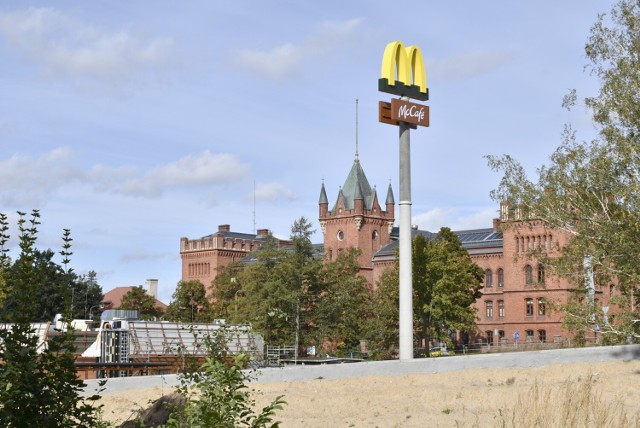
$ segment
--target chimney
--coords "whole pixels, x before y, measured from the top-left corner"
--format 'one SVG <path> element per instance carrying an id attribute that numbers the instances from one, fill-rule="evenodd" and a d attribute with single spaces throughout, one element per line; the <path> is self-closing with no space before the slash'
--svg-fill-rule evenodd
<path id="1" fill-rule="evenodd" d="M 226 224 L 224 225 L 219 225 L 218 227 L 218 231 L 221 232 L 229 232 L 230 230 L 230 225 Z"/>
<path id="2" fill-rule="evenodd" d="M 265 237 L 268 236 L 269 232 L 269 229 L 258 229 L 257 232 L 257 236 L 261 237 Z"/>
<path id="3" fill-rule="evenodd" d="M 494 232 L 498 232 L 500 229 L 500 219 L 496 218 L 494 218 L 493 221 L 493 230 Z"/>
<path id="4" fill-rule="evenodd" d="M 146 289 L 147 293 L 156 299 L 158 298 L 158 279 L 147 279 L 146 282 Z"/>

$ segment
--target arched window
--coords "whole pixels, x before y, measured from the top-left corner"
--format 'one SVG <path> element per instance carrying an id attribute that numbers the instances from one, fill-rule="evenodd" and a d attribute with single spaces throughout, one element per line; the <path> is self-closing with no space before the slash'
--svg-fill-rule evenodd
<path id="1" fill-rule="evenodd" d="M 547 339 L 546 336 L 546 330 L 538 330 L 539 338 L 540 342 L 545 343 Z"/>
<path id="2" fill-rule="evenodd" d="M 493 317 L 493 301 L 489 300 L 490 301 L 486 301 L 485 306 L 486 304 L 486 318 L 488 319 L 492 319 Z"/>
<path id="3" fill-rule="evenodd" d="M 538 298 L 538 316 L 545 316 L 546 314 L 546 303 L 544 299 L 542 298 Z"/>
<path id="4" fill-rule="evenodd" d="M 485 272 L 485 287 L 489 288 L 492 287 L 493 283 L 493 278 L 492 271 L 489 269 L 488 268 Z"/>
<path id="5" fill-rule="evenodd" d="M 527 330 L 525 331 L 526 335 L 526 338 L 527 342 L 533 342 L 534 340 L 534 331 L 532 330 Z"/>
<path id="6" fill-rule="evenodd" d="M 505 314 L 505 309 L 504 300 L 498 300 L 498 314 L 499 318 L 504 318 Z"/>
<path id="7" fill-rule="evenodd" d="M 493 345 L 494 341 L 494 332 L 490 330 L 489 330 L 484 333 L 486 333 L 487 341 L 488 345 Z"/>
<path id="8" fill-rule="evenodd" d="M 498 287 L 504 287 L 504 272 L 502 268 L 499 268 L 498 271 Z"/>
<path id="9" fill-rule="evenodd" d="M 533 283 L 533 269 L 531 265 L 527 265 L 525 268 L 525 284 L 528 285 L 532 285 Z"/>
<path id="10" fill-rule="evenodd" d="M 534 299 L 532 298 L 528 298 L 525 300 L 526 310 L 526 316 L 530 317 L 534 315 Z"/>
<path id="11" fill-rule="evenodd" d="M 544 284 L 545 282 L 545 270 L 544 265 L 540 264 L 538 266 L 537 277 L 538 275 L 538 283 L 540 284 Z"/>

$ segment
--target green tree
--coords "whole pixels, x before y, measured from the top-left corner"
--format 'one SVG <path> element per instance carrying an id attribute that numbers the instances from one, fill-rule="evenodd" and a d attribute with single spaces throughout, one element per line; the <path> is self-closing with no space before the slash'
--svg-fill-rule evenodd
<path id="1" fill-rule="evenodd" d="M 119 309 L 132 310 L 137 310 L 141 320 L 153 320 L 162 316 L 162 310 L 156 306 L 156 300 L 154 297 L 147 293 L 143 286 L 137 286 L 128 291 L 123 297 Z"/>
<path id="2" fill-rule="evenodd" d="M 331 345 L 332 353 L 339 356 L 346 355 L 358 347 L 361 340 L 365 338 L 365 322 L 370 314 L 370 291 L 366 286 L 366 281 L 364 277 L 358 275 L 359 271 L 358 258 L 361 252 L 357 249 L 352 248 L 339 254 L 336 260 L 324 264 L 320 273 L 320 282 L 323 291 L 311 297 L 315 297 L 311 323 L 315 330 L 316 343 L 321 344 Z"/>
<path id="3" fill-rule="evenodd" d="M 203 284 L 197 280 L 190 281 L 180 281 L 177 286 L 176 290 L 172 296 L 172 300 L 169 305 L 165 314 L 165 319 L 177 322 L 212 322 L 211 306 L 206 294 L 206 290 Z"/>
<path id="4" fill-rule="evenodd" d="M 5 321 L 13 323 L 0 330 L 0 360 L 2 364 L 0 372 L 0 426 L 13 427 L 92 427 L 100 425 L 98 410 L 93 404 L 100 397 L 95 395 L 86 399 L 82 396 L 85 385 L 77 376 L 74 364 L 75 360 L 72 330 L 66 330 L 51 337 L 44 348 L 38 349 L 38 338 L 30 324 L 38 312 L 38 302 L 32 297 L 39 283 L 35 262 L 36 256 L 35 244 L 37 239 L 39 212 L 34 209 L 29 220 L 24 219 L 26 214 L 19 213 L 20 248 L 21 252 L 14 265 L 13 274 L 5 276 L 7 264 L 3 263 L 1 268 L 4 278 L 7 298 L 20 303 L 21 307 L 4 313 Z"/>
<path id="5" fill-rule="evenodd" d="M 412 244 L 413 310 L 415 335 L 418 340 L 423 339 L 427 345 L 426 356 L 430 342 L 434 339 L 450 343 L 450 333 L 457 331 L 473 331 L 476 325 L 476 312 L 472 305 L 479 296 L 484 273 L 471 259 L 456 235 L 447 228 L 442 228 L 436 235 L 428 239 L 422 235 L 415 236 Z M 366 328 L 370 351 L 373 357 L 385 359 L 394 357 L 398 341 L 399 323 L 399 272 L 397 262 L 394 267 L 386 270 L 378 283 L 371 300 L 372 313 L 367 321 Z"/>
<path id="6" fill-rule="evenodd" d="M 476 312 L 472 305 L 480 295 L 484 274 L 481 268 L 474 263 L 455 234 L 448 228 L 442 228 L 434 239 L 428 240 L 420 234 L 413 240 L 413 283 L 415 312 L 420 321 L 419 336 L 426 341 L 427 350 L 432 339 L 436 339 L 450 344 L 451 332 L 475 330 Z"/>
<path id="7" fill-rule="evenodd" d="M 566 326 L 578 332 L 595 328 L 595 323 L 604 321 L 602 308 L 598 308 L 593 299 L 594 289 L 614 283 L 619 292 L 613 301 L 618 313 L 602 326 L 603 335 L 609 341 L 640 341 L 640 266 L 637 262 L 640 255 L 640 109 L 640 1 L 620 0 L 612 9 L 610 16 L 601 15 L 593 26 L 585 48 L 589 69 L 601 84 L 598 95 L 584 99 L 598 129 L 598 136 L 593 141 L 579 142 L 573 129 L 567 125 L 560 146 L 552 155 L 548 164 L 539 168 L 536 181 L 529 180 L 522 166 L 510 156 L 488 157 L 490 167 L 504 174 L 500 184 L 492 193 L 493 198 L 501 202 L 509 202 L 511 209 L 519 209 L 524 215 L 543 220 L 547 227 L 563 232 L 570 238 L 559 257 L 551 257 L 542 251 L 535 254 L 552 272 L 569 280 L 575 287 L 574 297 L 564 308 Z M 576 91 L 571 91 L 562 104 L 569 108 L 577 102 Z"/>
<path id="8" fill-rule="evenodd" d="M 382 274 L 375 289 L 373 290 L 370 302 L 370 314 L 364 321 L 365 335 L 368 345 L 370 358 L 378 360 L 381 359 L 391 359 L 397 357 L 397 351 L 399 335 L 399 272 L 397 264 L 392 268 L 386 269 Z"/>
<path id="9" fill-rule="evenodd" d="M 306 343 L 310 340 L 313 327 L 313 308 L 315 299 L 311 297 L 319 292 L 318 274 L 322 265 L 322 261 L 309 240 L 313 232 L 311 225 L 306 218 L 302 217 L 294 222 L 291 231 L 291 247 L 279 248 L 278 243 L 272 236 L 267 237 L 264 244 L 253 255 L 253 260 L 245 264 L 235 278 L 235 284 L 229 288 L 228 277 L 223 279 L 222 287 L 233 291 L 234 319 L 244 323 L 251 323 L 254 329 L 263 333 L 268 344 L 281 345 L 298 343 Z"/>
<path id="10" fill-rule="evenodd" d="M 32 253 L 29 257 L 29 261 L 33 266 L 33 285 L 30 296 L 30 304 L 33 309 L 32 322 L 52 321 L 56 314 L 68 314 L 72 318 L 86 318 L 88 314 L 88 309 L 99 304 L 103 296 L 101 288 L 94 279 L 83 276 L 79 276 L 71 270 L 67 273 L 63 267 L 54 261 L 55 254 L 51 249 L 40 250 L 34 248 Z M 4 298 L 0 307 L 0 318 L 10 317 L 12 312 L 21 311 L 22 305 L 21 297 L 4 290 L 11 295 Z M 22 254 L 15 262 L 5 270 L 5 279 L 11 282 L 10 277 L 19 275 L 23 265 Z"/>

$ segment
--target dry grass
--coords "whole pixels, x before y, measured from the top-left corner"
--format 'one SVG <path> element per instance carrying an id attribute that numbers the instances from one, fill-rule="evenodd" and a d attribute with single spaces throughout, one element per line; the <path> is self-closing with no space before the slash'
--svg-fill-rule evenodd
<path id="1" fill-rule="evenodd" d="M 569 379 L 565 381 L 558 387 L 548 387 L 537 380 L 528 392 L 519 396 L 515 405 L 511 410 L 505 407 L 499 408 L 494 426 L 504 428 L 518 427 L 563 428 L 593 427 L 616 428 L 640 427 L 640 412 L 629 415 L 623 401 L 620 397 L 610 397 L 604 400 L 600 393 L 596 392 L 594 386 L 598 381 L 592 373 L 576 380 Z"/>

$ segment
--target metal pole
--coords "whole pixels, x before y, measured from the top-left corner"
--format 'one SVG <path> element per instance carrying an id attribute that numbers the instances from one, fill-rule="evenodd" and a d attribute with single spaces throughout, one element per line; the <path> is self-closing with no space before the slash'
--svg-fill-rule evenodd
<path id="1" fill-rule="evenodd" d="M 400 197 L 399 206 L 400 216 L 399 269 L 399 346 L 400 360 L 413 360 L 413 314 L 412 291 L 412 256 L 411 195 L 410 148 L 410 128 L 408 123 L 399 121 L 399 141 L 400 151 L 399 162 L 400 184 Z"/>

